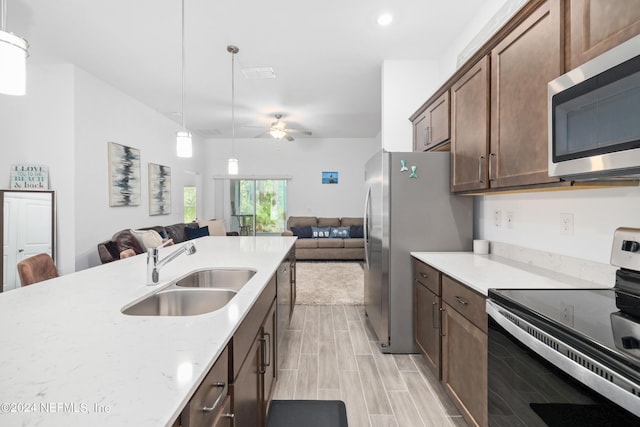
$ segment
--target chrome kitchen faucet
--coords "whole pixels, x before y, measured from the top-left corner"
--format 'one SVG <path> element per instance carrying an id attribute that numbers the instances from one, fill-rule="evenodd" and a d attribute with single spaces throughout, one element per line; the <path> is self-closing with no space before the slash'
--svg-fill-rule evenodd
<path id="1" fill-rule="evenodd" d="M 161 260 L 159 260 L 159 249 L 172 242 L 171 239 L 157 247 L 148 248 L 147 255 L 147 285 L 156 285 L 159 281 L 159 272 L 162 267 L 176 258 L 183 253 L 190 256 L 196 252 L 196 248 L 194 242 L 187 242 L 180 248 L 176 250 Z"/>

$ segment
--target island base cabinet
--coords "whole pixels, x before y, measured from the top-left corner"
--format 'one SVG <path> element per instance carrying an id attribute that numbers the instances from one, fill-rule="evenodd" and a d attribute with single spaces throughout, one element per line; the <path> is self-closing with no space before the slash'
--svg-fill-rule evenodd
<path id="1" fill-rule="evenodd" d="M 264 427 L 262 391 L 263 387 L 262 362 L 262 357 L 263 347 L 257 335 L 256 338 L 251 346 L 246 360 L 240 369 L 231 389 L 233 398 L 232 403 L 232 411 L 234 415 L 234 427 Z"/>
<path id="2" fill-rule="evenodd" d="M 487 427 L 487 416 L 487 334 L 474 324 L 447 304 L 443 302 L 442 321 L 442 382 L 447 393 L 454 402 L 469 425 L 472 426 Z"/>

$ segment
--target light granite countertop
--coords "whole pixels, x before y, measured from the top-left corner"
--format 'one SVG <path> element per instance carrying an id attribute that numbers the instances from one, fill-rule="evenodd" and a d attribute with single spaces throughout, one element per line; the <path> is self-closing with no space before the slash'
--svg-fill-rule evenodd
<path id="1" fill-rule="evenodd" d="M 549 289 L 556 288 L 603 288 L 603 285 L 598 284 L 581 279 L 575 277 L 493 255 L 479 255 L 469 252 L 411 252 L 412 256 L 429 265 L 487 297 L 489 288 L 510 289 L 545 288 Z M 612 281 L 609 287 L 614 287 L 614 282 Z"/>
<path id="2" fill-rule="evenodd" d="M 194 241 L 198 251 L 190 256 L 182 255 L 162 268 L 158 285 L 146 286 L 146 255 L 140 255 L 0 294 L 0 426 L 165 426 L 174 421 L 229 340 L 294 243 L 295 237 L 204 237 Z M 212 313 L 180 317 L 129 316 L 121 313 L 122 308 L 153 293 L 190 272 L 213 267 L 250 268 L 258 271 L 225 307 Z M 161 248 L 161 259 L 178 247 Z"/>

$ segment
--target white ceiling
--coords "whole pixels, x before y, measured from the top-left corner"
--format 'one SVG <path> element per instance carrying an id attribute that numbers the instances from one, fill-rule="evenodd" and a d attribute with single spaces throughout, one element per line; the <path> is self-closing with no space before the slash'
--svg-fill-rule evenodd
<path id="1" fill-rule="evenodd" d="M 185 114 L 188 128 L 207 137 L 228 137 L 231 133 L 231 56 L 225 48 L 231 43 L 241 50 L 236 57 L 236 137 L 252 137 L 267 129 L 275 113 L 281 113 L 288 126 L 313 131 L 313 137 L 374 137 L 380 130 L 381 90 L 381 64 L 384 59 L 441 59 L 448 47 L 483 5 L 481 0 L 273 0 L 269 1 L 249 0 L 217 1 L 211 0 L 185 0 L 186 41 L 186 89 Z M 181 57 L 180 0 L 7 0 L 7 30 L 26 38 L 30 44 L 30 63 L 68 62 L 76 65 L 178 122 L 181 97 Z M 241 73 L 242 67 L 273 67 L 276 79 L 246 80 Z M 395 19 L 391 27 L 379 28 L 375 19 L 383 11 L 390 11 Z"/>

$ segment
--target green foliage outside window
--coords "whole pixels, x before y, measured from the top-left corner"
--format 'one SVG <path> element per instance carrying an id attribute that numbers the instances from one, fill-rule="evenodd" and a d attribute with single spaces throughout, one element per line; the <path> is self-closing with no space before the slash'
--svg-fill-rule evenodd
<path id="1" fill-rule="evenodd" d="M 196 210 L 196 187 L 186 186 L 188 187 L 184 187 L 184 222 L 186 223 L 194 221 L 197 219 Z"/>

